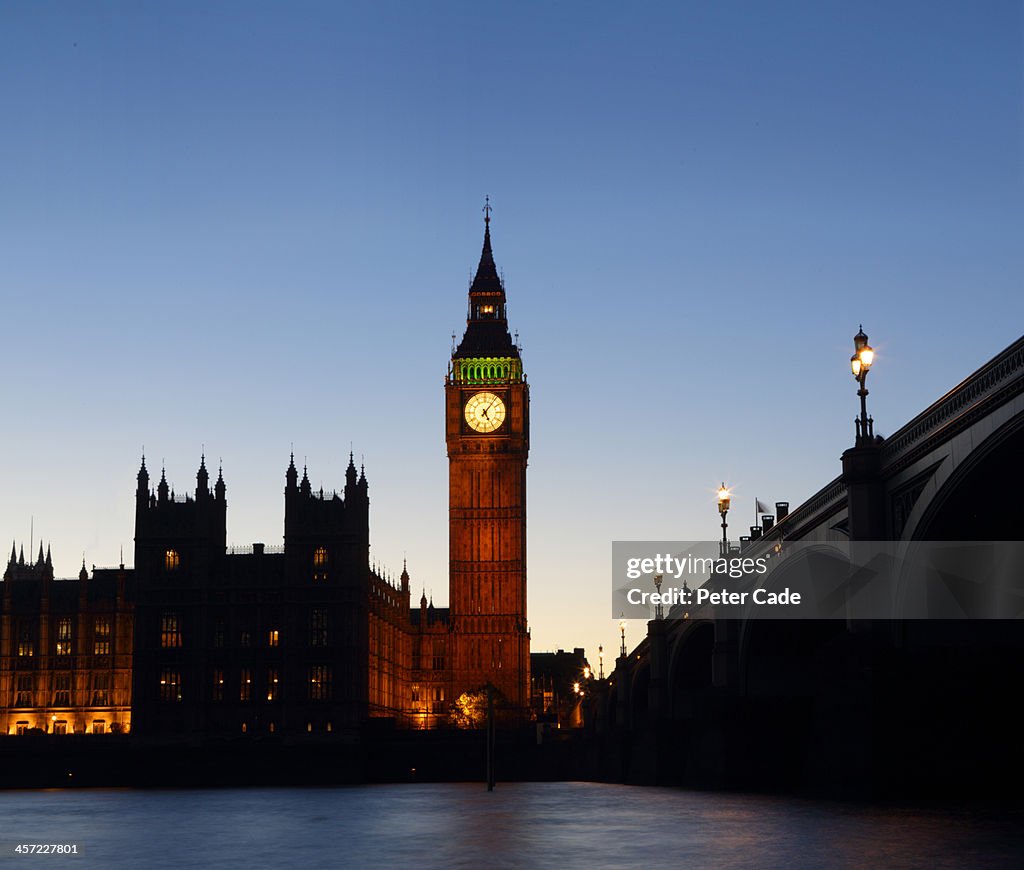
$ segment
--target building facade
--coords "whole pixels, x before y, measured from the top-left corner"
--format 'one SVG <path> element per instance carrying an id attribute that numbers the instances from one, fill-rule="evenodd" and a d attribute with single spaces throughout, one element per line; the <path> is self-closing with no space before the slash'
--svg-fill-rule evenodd
<path id="1" fill-rule="evenodd" d="M 0 734 L 89 734 L 128 733 L 132 722 L 131 693 L 134 615 L 133 572 L 122 565 L 114 569 L 94 569 L 91 578 L 84 564 L 77 579 L 55 579 L 49 546 L 44 554 L 42 544 L 35 564 L 13 550 L 3 576 L 3 589 L 0 595 Z"/>

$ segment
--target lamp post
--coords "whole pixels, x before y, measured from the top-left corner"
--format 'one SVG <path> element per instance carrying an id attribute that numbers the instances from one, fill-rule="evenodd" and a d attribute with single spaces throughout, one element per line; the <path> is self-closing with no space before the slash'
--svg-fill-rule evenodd
<path id="1" fill-rule="evenodd" d="M 866 399 L 868 392 L 866 385 L 866 377 L 873 363 L 874 351 L 868 343 L 868 336 L 864 333 L 861 325 L 858 332 L 854 337 L 855 350 L 850 360 L 852 373 L 859 386 L 858 393 L 860 400 L 860 416 L 856 421 L 856 441 L 858 445 L 870 442 L 874 438 L 873 427 L 873 419 L 868 416 L 866 406 Z"/>
<path id="2" fill-rule="evenodd" d="M 721 516 L 722 539 L 721 548 L 723 557 L 727 556 L 729 548 L 727 534 L 727 514 L 730 508 L 731 501 L 730 492 L 723 482 L 717 494 L 718 509 Z"/>
<path id="3" fill-rule="evenodd" d="M 621 639 L 620 655 L 624 658 L 626 657 L 627 653 L 625 637 L 626 621 L 622 619 L 619 624 Z"/>
<path id="4" fill-rule="evenodd" d="M 656 588 L 656 592 L 658 593 L 658 602 L 655 607 L 655 619 L 659 620 L 663 619 L 663 608 L 660 597 L 660 591 L 663 580 L 663 574 L 656 574 L 654 577 L 654 584 Z"/>
<path id="5" fill-rule="evenodd" d="M 604 656 L 603 649 L 603 645 L 599 645 L 599 680 L 604 680 L 604 673 L 603 660 Z"/>

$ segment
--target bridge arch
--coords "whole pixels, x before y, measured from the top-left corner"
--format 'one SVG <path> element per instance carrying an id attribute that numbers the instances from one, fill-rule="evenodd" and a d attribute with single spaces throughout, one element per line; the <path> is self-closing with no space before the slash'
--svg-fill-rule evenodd
<path id="1" fill-rule="evenodd" d="M 1024 485 L 1024 415 L 1017 415 L 990 434 L 959 463 L 926 506 L 912 534 L 913 540 L 1020 540 L 1024 534 L 1019 505 Z"/>
<path id="2" fill-rule="evenodd" d="M 713 655 L 715 640 L 715 624 L 709 620 L 697 620 L 686 628 L 673 645 L 668 674 L 669 688 L 668 700 L 671 719 L 685 719 L 694 715 L 695 707 L 713 687 Z"/>

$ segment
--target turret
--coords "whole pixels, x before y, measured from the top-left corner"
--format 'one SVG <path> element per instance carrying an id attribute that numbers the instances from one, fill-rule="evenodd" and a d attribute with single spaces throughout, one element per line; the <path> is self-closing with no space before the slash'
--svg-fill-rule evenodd
<path id="1" fill-rule="evenodd" d="M 144 504 L 148 499 L 150 490 L 149 487 L 149 475 L 146 467 L 144 454 L 143 454 L 140 469 L 137 476 L 137 503 Z"/>
<path id="2" fill-rule="evenodd" d="M 354 455 L 350 450 L 350 461 L 346 470 L 345 500 L 348 500 L 350 496 L 354 494 L 357 483 L 357 472 L 354 463 Z"/>
<path id="3" fill-rule="evenodd" d="M 226 501 L 226 486 L 223 478 L 222 467 L 219 465 L 218 472 L 218 477 L 215 486 L 215 498 L 217 502 L 222 503 Z"/>
<path id="4" fill-rule="evenodd" d="M 204 498 L 209 496 L 209 475 L 205 465 L 205 452 L 201 456 L 201 462 L 197 474 L 196 500 L 197 502 Z"/>
<path id="5" fill-rule="evenodd" d="M 286 493 L 297 491 L 297 483 L 298 479 L 297 472 L 294 461 L 294 453 L 292 452 L 290 456 L 290 462 L 286 474 Z"/>

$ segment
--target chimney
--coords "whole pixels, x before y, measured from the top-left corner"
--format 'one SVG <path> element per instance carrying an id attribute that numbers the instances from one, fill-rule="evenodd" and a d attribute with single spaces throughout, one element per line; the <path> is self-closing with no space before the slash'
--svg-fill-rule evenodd
<path id="1" fill-rule="evenodd" d="M 779 522 L 785 519 L 789 512 L 789 502 L 776 502 L 775 506 L 776 508 L 776 516 Z"/>
<path id="2" fill-rule="evenodd" d="M 765 514 L 761 516 L 762 523 L 762 527 L 765 534 L 773 527 L 775 519 L 774 515 Z"/>

